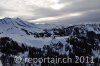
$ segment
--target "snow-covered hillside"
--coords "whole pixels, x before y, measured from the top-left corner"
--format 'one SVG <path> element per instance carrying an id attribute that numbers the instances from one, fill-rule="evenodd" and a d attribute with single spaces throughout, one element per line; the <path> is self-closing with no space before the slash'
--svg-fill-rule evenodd
<path id="1" fill-rule="evenodd" d="M 34 38 L 34 32 L 39 32 L 39 33 L 44 31 L 44 29 L 50 29 L 58 26 L 46 24 L 35 24 L 24 21 L 18 18 L 14 19 L 16 18 L 3 18 L 5 19 L 0 19 L 0 37 L 9 37 L 18 42 L 26 44 L 30 46 L 41 47 L 49 42 L 50 38 L 47 39 L 43 38 L 45 39 L 41 38 L 38 38 L 40 39 L 36 38 L 38 39 Z"/>
<path id="2" fill-rule="evenodd" d="M 35 24 L 24 21 L 18 18 L 3 18 L 5 19 L 0 19 L 0 52 L 2 52 L 3 59 L 1 56 L 1 60 L 3 60 L 8 59 L 10 62 L 9 57 L 12 57 L 12 55 L 25 56 L 26 58 L 26 56 L 30 58 L 37 57 L 53 57 L 57 56 L 60 57 L 64 57 L 68 56 L 72 58 L 73 59 L 75 59 L 75 56 L 87 56 L 92 57 L 93 55 L 95 63 L 99 63 L 98 58 L 100 61 L 100 24 L 85 24 L 73 25 L 67 26 L 63 25 L 59 26 L 54 24 Z M 32 64 L 35 66 L 48 66 L 48 65 L 44 64 Z M 25 64 L 19 64 L 19 65 L 20 66 L 25 66 Z M 84 64 L 80 64 L 77 66 L 84 66 Z M 18 66 L 18 65 L 13 63 L 14 65 L 12 66 Z M 68 66 L 74 66 L 69 64 Z M 87 63 L 85 66 L 89 66 Z M 11 63 L 9 62 L 9 64 L 13 64 Z M 64 66 L 63 64 L 60 66 Z M 59 65 L 60 64 L 56 65 L 59 66 Z M 52 66 L 53 65 L 49 65 L 50 66 Z M 55 65 L 57 64 L 52 64 Z M 4 63 L 3 65 L 5 65 Z M 95 65 L 94 63 L 93 65 Z"/>
<path id="3" fill-rule="evenodd" d="M 100 34 L 100 24 L 86 24 L 76 25 L 72 26 L 74 25 L 68 26 L 58 26 L 54 24 L 35 24 L 24 21 L 18 18 L 3 18 L 5 19 L 0 19 L 0 37 L 9 37 L 16 41 L 20 43 L 23 43 L 29 46 L 39 47 L 43 47 L 44 45 L 48 45 L 52 39 L 51 36 L 56 34 L 57 33 L 59 34 L 55 36 L 58 36 L 58 38 L 61 37 L 63 38 L 64 37 L 60 35 L 60 29 L 64 30 L 66 34 L 65 35 L 65 36 L 69 36 L 73 34 L 75 32 L 74 29 L 75 28 L 79 28 L 79 29 L 82 35 L 82 32 L 85 36 L 86 31 L 93 31 L 97 34 Z M 52 35 L 48 38 L 44 36 L 40 38 L 38 38 L 34 37 L 34 33 L 36 32 L 39 33 L 43 33 L 46 28 L 47 32 L 51 33 Z M 53 33 L 56 32 L 55 34 Z M 62 33 L 63 35 L 63 32 Z"/>
<path id="4" fill-rule="evenodd" d="M 0 29 L 0 33 L 5 33 L 6 34 L 7 33 L 7 34 L 20 34 L 20 35 L 24 35 L 27 34 L 24 30 L 27 30 L 28 33 L 31 34 L 32 31 L 32 33 L 36 31 L 39 31 L 40 32 L 43 31 L 43 29 L 50 29 L 56 27 L 56 26 L 52 24 L 53 25 L 45 24 L 45 25 L 44 24 L 33 24 L 33 23 L 29 23 L 29 22 L 27 22 L 20 19 L 20 18 L 4 18 L 4 19 L 0 19 L 0 28 L 2 28 L 2 29 Z M 25 29 L 23 30 L 23 29 Z"/>

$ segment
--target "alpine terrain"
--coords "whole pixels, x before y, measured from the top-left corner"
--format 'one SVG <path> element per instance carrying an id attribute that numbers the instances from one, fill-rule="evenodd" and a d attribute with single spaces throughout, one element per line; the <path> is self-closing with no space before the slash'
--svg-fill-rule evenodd
<path id="1" fill-rule="evenodd" d="M 73 65 L 82 66 L 100 66 L 100 24 L 93 23 L 89 24 L 82 24 L 67 26 L 69 25 L 63 26 L 64 25 L 48 24 L 38 24 L 30 23 L 26 21 L 24 21 L 19 18 L 3 18 L 5 19 L 0 19 L 0 66 L 75 66 Z M 70 57 L 72 60 L 72 62 L 63 63 L 63 62 L 56 63 L 48 62 L 43 63 L 45 62 L 40 63 L 38 60 L 36 63 L 31 63 L 23 62 L 22 58 L 21 61 L 24 63 L 16 63 L 15 60 L 16 60 L 15 57 L 16 56 L 23 58 L 56 58 L 61 58 L 60 61 L 64 58 Z M 32 60 L 31 60 L 32 62 L 34 61 Z M 49 59 L 51 60 L 53 59 Z"/>

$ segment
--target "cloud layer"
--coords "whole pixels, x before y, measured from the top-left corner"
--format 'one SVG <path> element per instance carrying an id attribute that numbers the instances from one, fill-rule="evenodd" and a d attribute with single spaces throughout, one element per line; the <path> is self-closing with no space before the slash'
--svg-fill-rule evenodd
<path id="1" fill-rule="evenodd" d="M 100 0 L 0 0 L 0 18 L 9 17 L 19 17 L 23 19 L 28 20 L 28 21 L 38 23 L 38 22 L 41 23 L 78 23 L 82 22 L 80 23 L 87 22 L 100 22 Z"/>

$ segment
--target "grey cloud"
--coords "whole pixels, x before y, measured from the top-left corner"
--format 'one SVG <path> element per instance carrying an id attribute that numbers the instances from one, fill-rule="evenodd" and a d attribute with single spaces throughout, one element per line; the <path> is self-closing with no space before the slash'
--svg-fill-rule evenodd
<path id="1" fill-rule="evenodd" d="M 35 8 L 38 8 L 32 11 L 31 12 L 35 13 L 35 14 L 37 18 L 42 18 L 42 17 L 52 17 L 53 16 L 54 17 L 54 16 L 60 16 L 60 15 L 69 14 L 69 13 L 74 13 L 74 12 L 86 12 L 86 11 L 97 10 L 97 9 L 100 9 L 100 5 L 99 4 L 100 4 L 100 0 L 78 0 L 78 2 L 74 3 L 75 1 L 72 0 L 61 0 L 63 4 L 65 2 L 73 1 L 73 4 L 65 7 L 66 7 L 60 10 L 54 10 L 49 8 L 41 8 L 41 7 L 38 7 L 36 6 Z M 32 8 L 32 6 L 30 8 Z M 76 1 L 77 1 L 77 0 Z"/>
<path id="2" fill-rule="evenodd" d="M 66 24 L 64 23 L 69 24 L 74 24 L 81 23 L 94 22 L 98 22 L 99 24 L 100 20 L 100 10 L 97 10 L 89 12 L 83 14 L 82 16 L 70 18 L 69 19 L 63 18 L 64 19 L 60 19 L 55 23 Z"/>
<path id="3" fill-rule="evenodd" d="M 37 8 L 34 10 L 30 10 L 30 12 L 33 12 L 36 16 L 43 17 L 54 16 L 58 16 L 59 14 L 60 16 L 59 11 L 48 8 L 46 8 L 35 6 L 30 5 L 29 8 Z"/>
<path id="4" fill-rule="evenodd" d="M 100 0 L 81 0 L 81 1 L 74 3 L 70 6 L 67 7 L 67 6 L 60 12 L 67 12 L 65 11 L 69 12 L 73 12 L 86 11 L 91 10 L 100 9 L 100 3 L 99 5 L 100 1 Z"/>
<path id="5" fill-rule="evenodd" d="M 8 8 L 4 8 L 0 6 L 0 16 L 6 15 L 5 14 L 5 12 L 14 12 L 16 11 Z"/>
<path id="6" fill-rule="evenodd" d="M 0 7 L 0 16 L 2 16 L 3 15 L 5 11 L 7 11 L 9 10 L 2 7 Z"/>
<path id="7" fill-rule="evenodd" d="M 26 11 L 32 13 L 32 15 L 28 16 L 21 15 L 17 16 L 23 19 L 27 20 L 31 21 L 29 20 L 34 20 L 39 18 L 50 17 L 61 16 L 66 14 L 66 15 L 70 13 L 74 13 L 83 12 L 85 13 L 83 15 L 78 17 L 64 18 L 52 21 L 46 21 L 50 23 L 56 22 L 59 23 L 57 22 L 62 23 L 62 22 L 71 23 L 77 23 L 82 22 L 80 23 L 85 22 L 87 22 L 92 21 L 90 22 L 97 21 L 99 22 L 100 20 L 100 0 L 60 0 L 60 2 L 58 3 L 65 4 L 71 2 L 72 2 L 72 4 L 67 6 L 67 5 L 63 8 L 60 10 L 56 10 L 49 8 L 45 8 L 33 5 L 30 5 L 30 4 L 24 7 L 26 7 L 30 10 Z M 6 11 L 12 12 L 16 12 L 12 10 L 8 8 L 9 9 L 1 7 L 0 8 L 0 14 L 1 12 L 0 16 L 4 15 Z M 31 16 L 34 15 L 36 16 Z"/>

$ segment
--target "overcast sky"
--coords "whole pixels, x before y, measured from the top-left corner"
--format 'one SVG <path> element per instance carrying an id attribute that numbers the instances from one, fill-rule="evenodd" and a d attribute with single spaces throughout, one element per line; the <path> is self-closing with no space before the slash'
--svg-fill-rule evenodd
<path id="1" fill-rule="evenodd" d="M 91 22 L 100 22 L 100 0 L 0 0 L 0 18 L 9 17 L 13 18 L 14 17 L 18 17 L 24 20 L 31 21 L 29 22 L 42 23 L 57 23 L 55 22 L 62 23 L 76 23 Z"/>

